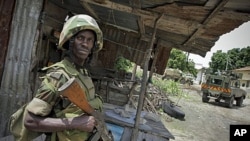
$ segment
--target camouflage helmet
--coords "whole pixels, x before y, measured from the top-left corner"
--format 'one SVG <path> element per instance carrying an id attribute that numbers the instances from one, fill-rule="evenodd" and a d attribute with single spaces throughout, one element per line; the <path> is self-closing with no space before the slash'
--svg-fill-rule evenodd
<path id="1" fill-rule="evenodd" d="M 60 49 L 64 49 L 63 45 L 73 36 L 77 33 L 82 30 L 86 30 L 86 29 L 94 31 L 96 34 L 96 39 L 95 46 L 93 51 L 96 52 L 102 49 L 103 43 L 103 36 L 102 32 L 99 27 L 96 21 L 91 17 L 87 15 L 81 14 L 80 15 L 76 15 L 67 20 L 67 21 L 64 25 L 63 29 L 60 35 L 58 48 Z"/>

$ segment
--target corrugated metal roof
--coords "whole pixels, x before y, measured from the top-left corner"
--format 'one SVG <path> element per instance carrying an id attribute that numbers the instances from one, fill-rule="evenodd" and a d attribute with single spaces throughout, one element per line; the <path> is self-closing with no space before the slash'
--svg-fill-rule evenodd
<path id="1" fill-rule="evenodd" d="M 10 0 L 8 1 L 1 1 L 0 4 L 0 36 L 1 34 L 0 45 L 1 50 L 0 55 L 0 80 L 2 79 L 2 75 L 4 70 L 4 66 L 5 58 L 7 53 L 7 49 L 9 38 L 11 23 L 12 18 L 13 8 L 15 4 L 15 2 L 14 0 Z"/>
<path id="2" fill-rule="evenodd" d="M 7 56 L 6 56 L 3 76 L 1 84 L 0 94 L 1 100 L 0 105 L 1 109 L 0 116 L 0 136 L 7 132 L 7 122 L 9 118 L 9 115 L 19 107 L 25 103 L 32 98 L 31 86 L 30 77 L 30 68 L 32 60 L 31 56 L 37 30 L 38 20 L 42 6 L 42 1 L 38 0 L 30 0 L 20 1 L 16 1 L 15 12 L 13 16 L 9 43 Z"/>

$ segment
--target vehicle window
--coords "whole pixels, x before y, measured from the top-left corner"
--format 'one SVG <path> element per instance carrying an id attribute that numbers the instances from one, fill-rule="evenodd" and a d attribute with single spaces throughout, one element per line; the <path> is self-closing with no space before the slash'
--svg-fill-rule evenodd
<path id="1" fill-rule="evenodd" d="M 211 83 L 213 84 L 220 85 L 222 84 L 222 80 L 218 79 L 213 79 L 215 78 L 211 79 Z"/>

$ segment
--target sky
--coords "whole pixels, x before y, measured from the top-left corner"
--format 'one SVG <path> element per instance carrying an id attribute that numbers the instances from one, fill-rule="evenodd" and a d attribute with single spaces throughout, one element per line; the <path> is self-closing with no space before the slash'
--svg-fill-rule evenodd
<path id="1" fill-rule="evenodd" d="M 214 53 L 218 50 L 222 50 L 222 52 L 226 52 L 234 48 L 244 48 L 248 46 L 250 46 L 250 21 L 249 21 L 236 28 L 232 31 L 221 36 L 220 37 L 219 39 L 211 49 L 206 55 L 205 57 L 201 57 L 201 56 L 195 54 L 191 54 L 189 55 L 189 59 L 191 59 L 197 64 L 202 64 L 203 67 L 209 67 L 209 63 L 213 54 Z"/>

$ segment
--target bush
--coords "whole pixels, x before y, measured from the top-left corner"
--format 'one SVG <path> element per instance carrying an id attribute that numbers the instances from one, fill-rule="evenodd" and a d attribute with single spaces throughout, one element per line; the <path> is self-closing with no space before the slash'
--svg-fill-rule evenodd
<path id="1" fill-rule="evenodd" d="M 132 67 L 132 63 L 128 60 L 125 58 L 121 56 L 116 59 L 114 68 L 118 71 L 126 71 L 126 72 Z"/>
<path id="2" fill-rule="evenodd" d="M 164 93 L 175 96 L 182 96 L 183 94 L 183 90 L 179 87 L 180 83 L 178 82 L 176 82 L 172 80 L 164 80 L 166 79 L 162 80 L 162 79 L 157 77 L 153 77 L 153 85 L 154 85 L 163 91 Z"/>

